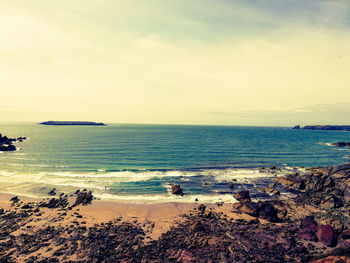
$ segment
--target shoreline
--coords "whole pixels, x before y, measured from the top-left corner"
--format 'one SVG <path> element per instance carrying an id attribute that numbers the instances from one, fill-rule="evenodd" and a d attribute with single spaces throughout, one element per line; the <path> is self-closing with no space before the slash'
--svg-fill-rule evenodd
<path id="1" fill-rule="evenodd" d="M 210 204 L 196 203 L 127 204 L 107 201 L 93 200 L 91 192 L 83 190 L 67 198 L 63 195 L 42 199 L 23 197 L 15 198 L 9 194 L 0 194 L 0 260 L 7 262 L 176 262 L 235 262 L 249 261 L 270 262 L 348 262 L 350 256 L 350 163 L 341 166 L 311 168 L 305 169 L 305 173 L 296 173 L 274 178 L 275 182 L 271 189 L 280 184 L 294 195 L 288 196 L 273 195 L 269 200 L 255 200 L 250 197 L 249 191 L 234 191 L 234 198 L 239 202 Z"/>

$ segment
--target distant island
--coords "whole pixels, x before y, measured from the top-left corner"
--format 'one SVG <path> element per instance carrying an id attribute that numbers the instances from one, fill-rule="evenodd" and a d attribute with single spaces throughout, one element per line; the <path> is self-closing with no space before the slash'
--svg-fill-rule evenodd
<path id="1" fill-rule="evenodd" d="M 39 123 L 41 125 L 53 125 L 70 126 L 106 126 L 106 124 L 101 122 L 97 123 L 99 122 L 83 121 L 48 121 Z"/>
<path id="2" fill-rule="evenodd" d="M 293 129 L 301 129 L 318 130 L 329 130 L 346 131 L 350 131 L 350 125 L 310 125 L 302 127 L 301 128 L 298 124 L 297 126 L 294 126 Z"/>

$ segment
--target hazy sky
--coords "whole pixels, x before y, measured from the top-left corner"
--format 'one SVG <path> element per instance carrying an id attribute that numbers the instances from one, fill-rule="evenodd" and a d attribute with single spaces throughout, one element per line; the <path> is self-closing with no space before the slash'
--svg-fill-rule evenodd
<path id="1" fill-rule="evenodd" d="M 255 125 L 281 125 L 331 123 L 349 124 L 350 108 L 350 1 L 300 0 L 254 0 L 247 1 L 219 0 L 0 0 L 0 121 L 89 120 L 124 123 L 165 123 Z"/>

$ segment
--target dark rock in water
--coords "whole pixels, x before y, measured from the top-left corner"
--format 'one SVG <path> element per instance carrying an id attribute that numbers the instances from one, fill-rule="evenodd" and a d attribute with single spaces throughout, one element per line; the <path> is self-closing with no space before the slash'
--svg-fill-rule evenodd
<path id="1" fill-rule="evenodd" d="M 0 210 L 0 215 L 4 214 L 4 209 L 2 207 Z"/>
<path id="2" fill-rule="evenodd" d="M 250 191 L 244 190 L 242 191 L 241 191 L 235 194 L 234 197 L 237 200 L 241 203 L 244 203 L 251 202 L 251 200 L 249 192 Z"/>
<path id="3" fill-rule="evenodd" d="M 293 129 L 300 129 L 301 128 L 300 125 L 297 125 L 292 128 Z"/>
<path id="4" fill-rule="evenodd" d="M 73 206 L 76 206 L 81 204 L 84 205 L 91 204 L 91 202 L 93 199 L 92 191 L 81 191 L 83 192 L 79 192 L 77 196 L 76 200 Z"/>
<path id="5" fill-rule="evenodd" d="M 335 233 L 331 225 L 321 225 L 323 226 L 318 226 L 317 229 L 316 234 L 320 242 L 327 246 L 334 246 L 335 240 Z"/>
<path id="6" fill-rule="evenodd" d="M 183 189 L 179 186 L 181 185 L 172 185 L 171 190 L 172 194 L 177 195 L 183 195 Z"/>
<path id="7" fill-rule="evenodd" d="M 338 142 L 330 144 L 333 146 L 340 147 L 350 147 L 350 142 Z"/>
<path id="8" fill-rule="evenodd" d="M 8 145 L 1 145 L 0 147 L 0 151 L 15 151 L 16 149 L 17 148 L 13 145 L 12 144 Z"/>
<path id="9" fill-rule="evenodd" d="M 0 151 L 15 151 L 16 149 L 16 148 L 12 143 L 16 141 L 18 139 L 13 138 L 9 138 L 6 136 L 2 136 L 0 133 Z M 21 136 L 19 141 L 23 141 L 23 139 Z"/>
<path id="10" fill-rule="evenodd" d="M 17 203 L 19 200 L 20 199 L 16 196 L 12 198 L 9 200 L 15 203 Z"/>
<path id="11" fill-rule="evenodd" d="M 53 188 L 52 190 L 47 193 L 52 196 L 56 195 L 56 191 L 55 193 L 56 188 Z"/>

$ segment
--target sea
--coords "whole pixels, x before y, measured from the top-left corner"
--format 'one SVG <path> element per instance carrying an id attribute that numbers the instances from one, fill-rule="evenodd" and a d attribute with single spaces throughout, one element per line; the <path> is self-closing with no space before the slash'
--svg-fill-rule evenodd
<path id="1" fill-rule="evenodd" d="M 331 147 L 330 143 L 341 141 L 350 141 L 350 132 L 337 131 L 296 130 L 286 127 L 203 126 L 195 125 L 108 124 L 107 126 L 48 126 L 31 123 L 0 123 L 0 133 L 11 138 L 26 136 L 27 140 L 15 143 L 18 150 L 14 152 L 0 152 L 0 192 L 31 197 L 48 197 L 48 192 L 54 187 L 58 193 L 72 193 L 79 189 L 92 190 L 96 199 L 132 203 L 197 202 L 215 203 L 220 202 L 234 202 L 233 193 L 245 189 L 249 190 L 254 198 L 261 198 L 270 196 L 258 190 L 272 183 L 275 177 L 295 172 L 303 172 L 307 167 L 337 165 L 347 162 L 350 154 L 349 148 Z M 175 196 L 170 191 L 173 184 L 179 184 L 183 189 L 184 196 Z M 281 194 L 288 194 L 280 187 Z"/>

